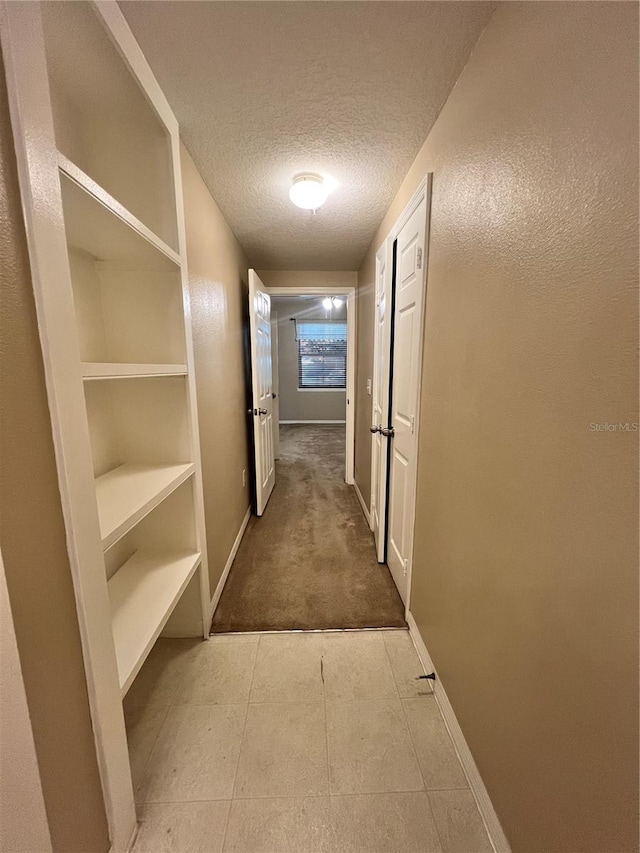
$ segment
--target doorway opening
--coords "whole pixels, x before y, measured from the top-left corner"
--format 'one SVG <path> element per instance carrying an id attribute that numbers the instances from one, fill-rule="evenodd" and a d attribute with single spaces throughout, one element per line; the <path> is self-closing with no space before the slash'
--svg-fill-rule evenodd
<path id="1" fill-rule="evenodd" d="M 354 481 L 355 402 L 355 287 L 276 287 L 264 288 L 271 298 L 271 344 L 274 403 L 274 443 L 276 458 L 280 452 L 280 427 L 299 425 L 341 427 L 344 436 L 343 477 L 345 484 L 352 485 Z"/>
<path id="2" fill-rule="evenodd" d="M 256 490 L 264 484 L 262 499 L 248 525 L 214 615 L 212 629 L 214 633 L 261 631 L 350 629 L 406 626 L 403 607 L 387 567 L 378 564 L 372 535 L 353 487 L 354 289 L 302 292 L 289 288 L 268 292 L 254 272 L 250 279 L 253 319 L 253 406 L 251 410 L 256 452 Z M 270 486 L 272 447 L 275 485 Z M 270 355 L 270 370 L 266 369 L 267 349 Z M 269 331 L 264 320 L 269 312 Z"/>
<path id="3" fill-rule="evenodd" d="M 282 429 L 284 439 L 293 440 L 294 436 L 314 436 L 321 444 L 328 438 L 332 448 L 332 457 L 337 449 L 341 458 L 340 467 L 346 482 L 347 359 L 348 341 L 347 301 L 344 296 L 299 295 L 283 296 L 271 297 L 271 324 L 272 366 L 274 405 L 274 437 L 275 459 L 280 457 L 280 434 Z"/>

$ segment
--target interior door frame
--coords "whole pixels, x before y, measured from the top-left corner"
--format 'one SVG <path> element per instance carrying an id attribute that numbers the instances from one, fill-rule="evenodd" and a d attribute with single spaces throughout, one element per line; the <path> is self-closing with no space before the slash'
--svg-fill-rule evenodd
<path id="1" fill-rule="evenodd" d="M 404 226 L 422 202 L 426 199 L 426 219 L 422 285 L 424 294 L 418 337 L 420 353 L 424 347 L 429 251 L 431 195 L 433 173 L 427 173 L 376 253 L 376 271 L 380 259 L 385 257 L 386 265 L 384 285 L 388 308 L 385 323 L 393 323 L 394 319 L 392 312 L 392 291 L 394 274 L 393 253 L 393 246 Z M 417 488 L 417 469 L 413 478 L 414 486 L 411 498 L 410 540 L 409 551 L 410 556 L 407 571 L 407 589 L 405 609 L 405 615 L 409 613 L 410 606 L 414 543 Z M 384 526 L 385 554 L 387 549 L 388 525 L 388 466 L 378 466 L 378 474 L 382 479 L 371 483 L 371 498 L 383 488 L 387 497 L 384 503 L 385 515 L 380 524 Z M 420 363 L 416 391 L 417 397 L 415 409 L 415 441 L 419 447 L 420 429 L 420 406 L 423 372 Z M 385 343 L 383 372 L 391 378 L 391 336 L 388 328 L 384 335 Z M 374 330 L 374 371 L 378 369 L 379 360 L 378 339 Z M 389 423 L 389 394 L 382 412 L 384 424 Z M 372 439 L 371 459 L 373 473 L 375 447 Z M 416 469 L 418 462 L 418 455 L 416 454 Z M 376 393 L 375 382 L 372 390 Z M 375 400 L 372 400 L 373 413 Z"/>
<path id="2" fill-rule="evenodd" d="M 278 348 L 279 344 L 278 327 L 278 316 L 272 305 L 271 315 L 272 369 L 273 416 L 273 430 L 274 452 L 274 459 L 277 460 L 280 454 L 280 438 L 279 415 L 280 402 L 279 393 L 279 357 Z"/>
<path id="3" fill-rule="evenodd" d="M 355 445 L 355 404 L 356 368 L 356 286 L 322 286 L 290 287 L 265 287 L 266 292 L 271 296 L 342 296 L 346 298 L 347 310 L 347 351 L 346 406 L 345 416 L 346 426 L 345 455 L 345 484 L 354 485 Z"/>

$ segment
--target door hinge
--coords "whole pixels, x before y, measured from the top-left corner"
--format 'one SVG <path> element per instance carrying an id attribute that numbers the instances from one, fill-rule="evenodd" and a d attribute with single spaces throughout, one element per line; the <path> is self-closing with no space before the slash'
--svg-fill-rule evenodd
<path id="1" fill-rule="evenodd" d="M 404 568 L 403 572 L 404 576 L 406 576 L 408 571 L 408 558 L 405 558 L 404 561 Z"/>
<path id="2" fill-rule="evenodd" d="M 422 247 L 417 247 L 417 251 L 416 268 L 418 269 L 422 269 L 422 265 L 423 251 Z"/>
<path id="3" fill-rule="evenodd" d="M 411 418 L 411 434 L 414 434 L 415 428 L 415 416 L 412 415 Z"/>

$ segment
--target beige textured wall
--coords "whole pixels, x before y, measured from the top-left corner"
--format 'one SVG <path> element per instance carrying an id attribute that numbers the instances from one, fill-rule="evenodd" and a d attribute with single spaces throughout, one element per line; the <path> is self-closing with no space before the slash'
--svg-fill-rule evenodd
<path id="1" fill-rule="evenodd" d="M 210 582 L 213 595 L 250 502 L 249 484 L 250 480 L 246 410 L 248 406 L 245 377 L 244 347 L 245 315 L 248 309 L 247 261 L 241 248 L 199 174 L 187 150 L 182 145 L 181 156 L 183 179 L 188 261 L 202 463 Z M 242 469 L 247 471 L 246 486 L 242 485 Z"/>
<path id="2" fill-rule="evenodd" d="M 1 328 L 0 367 L 0 536 L 7 584 L 53 850 L 57 853 L 105 853 L 110 847 L 89 708 L 73 586 L 68 559 L 39 340 L 9 118 L 4 74 L 0 72 L 0 324 Z"/>
<path id="3" fill-rule="evenodd" d="M 298 386 L 298 347 L 295 336 L 295 324 L 290 320 L 325 320 L 328 314 L 322 305 L 322 298 L 313 299 L 278 297 L 273 297 L 272 302 L 272 313 L 277 313 L 278 329 L 278 363 L 280 404 L 279 411 L 280 420 L 314 421 L 319 420 L 346 420 L 346 391 L 323 391 L 300 390 Z M 332 309 L 330 319 L 346 321 L 346 301 L 341 307 Z"/>
<path id="4" fill-rule="evenodd" d="M 591 430 L 591 423 L 637 422 L 638 104 L 638 8 L 635 3 L 500 3 L 399 193 L 361 270 L 359 404 L 371 357 L 372 287 L 375 250 L 426 171 L 435 173 L 423 372 L 417 516 L 411 607 L 506 831 L 516 853 L 619 853 L 638 849 L 638 662 L 637 433 Z M 368 438 L 365 416 L 358 420 L 358 483 L 368 497 Z"/>
<path id="5" fill-rule="evenodd" d="M 0 851 L 7 853 L 51 853 L 52 848 L 28 706 L 20 662 L 2 558 L 0 553 Z"/>
<path id="6" fill-rule="evenodd" d="M 258 270 L 257 272 L 266 287 L 285 287 L 300 288 L 323 287 L 357 287 L 358 275 L 356 271 L 316 271 L 306 270 L 302 271 L 288 270 Z"/>

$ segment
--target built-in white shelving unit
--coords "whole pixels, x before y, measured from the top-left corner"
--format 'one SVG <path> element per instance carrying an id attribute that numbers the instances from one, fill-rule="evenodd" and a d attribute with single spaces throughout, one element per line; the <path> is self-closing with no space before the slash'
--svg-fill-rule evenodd
<path id="1" fill-rule="evenodd" d="M 98 511 L 103 547 L 108 548 L 143 518 L 178 486 L 194 473 L 194 464 L 168 465 L 147 465 L 125 464 L 97 478 L 95 482 Z"/>
<path id="2" fill-rule="evenodd" d="M 82 362 L 82 376 L 87 381 L 104 379 L 127 378 L 137 378 L 151 376 L 162 377 L 187 374 L 187 364 L 136 364 L 120 363 Z"/>
<path id="3" fill-rule="evenodd" d="M 121 567 L 108 584 L 120 686 L 125 693 L 137 674 L 143 662 L 193 575 L 200 561 L 201 555 L 196 551 L 145 555 L 137 552 Z"/>
<path id="4" fill-rule="evenodd" d="M 158 264 L 151 247 L 155 248 L 176 265 L 180 263 L 179 255 L 122 205 L 63 155 L 58 153 L 59 170 L 63 176 L 63 199 L 68 230 L 74 247 L 88 252 L 103 259 L 111 259 L 152 266 Z M 122 226 L 127 226 L 131 232 L 125 230 Z M 138 234 L 143 240 L 135 239 Z"/>
<path id="5" fill-rule="evenodd" d="M 207 637 L 210 605 L 190 323 L 177 123 L 115 1 L 70 2 L 3 4 L 2 38 L 54 435 L 97 748 L 114 853 L 127 850 L 135 827 L 135 813 L 121 702 L 159 635 Z"/>

